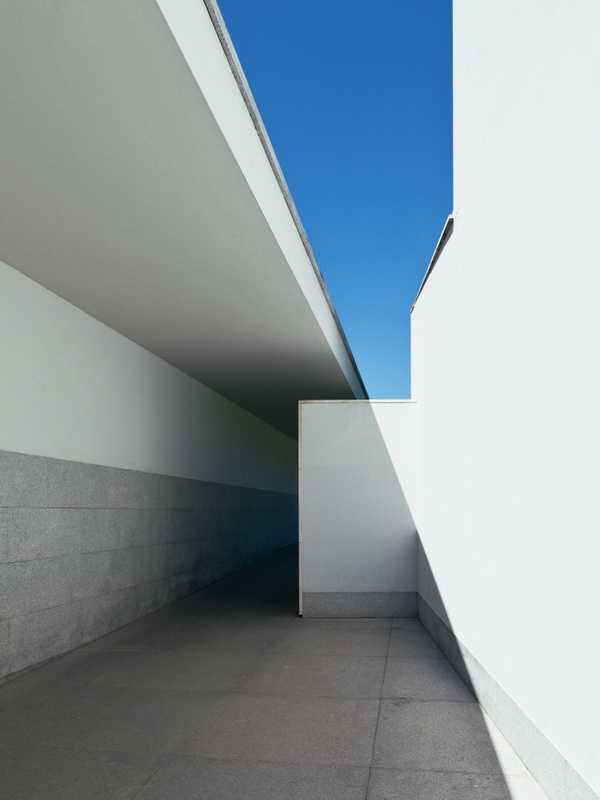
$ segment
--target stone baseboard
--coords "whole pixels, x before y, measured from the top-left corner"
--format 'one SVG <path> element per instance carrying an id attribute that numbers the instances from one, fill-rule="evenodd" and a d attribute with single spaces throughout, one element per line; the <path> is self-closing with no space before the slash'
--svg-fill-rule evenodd
<path id="1" fill-rule="evenodd" d="M 348 618 L 371 617 L 417 617 L 417 597 L 415 592 L 304 592 L 302 596 L 302 616 L 307 617 L 344 617 Z"/>
<path id="2" fill-rule="evenodd" d="M 598 800 L 598 796 L 513 700 L 457 638 L 446 623 L 419 594 L 418 599 L 418 616 L 424 626 L 473 693 L 484 710 L 498 727 L 544 791 L 550 800 Z"/>

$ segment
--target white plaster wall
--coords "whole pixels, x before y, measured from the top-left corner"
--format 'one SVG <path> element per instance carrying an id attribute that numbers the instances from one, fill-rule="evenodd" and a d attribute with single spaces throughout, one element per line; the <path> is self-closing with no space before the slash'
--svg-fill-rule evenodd
<path id="1" fill-rule="evenodd" d="M 600 274 L 597 248 L 600 112 L 598 93 L 600 70 L 600 5 L 594 0 L 508 0 L 502 3 L 455 0 L 455 231 L 413 311 L 413 395 L 419 410 L 419 531 L 447 613 L 458 637 L 596 792 L 600 794 L 600 709 L 599 562 L 598 454 L 600 450 Z"/>
<path id="2" fill-rule="evenodd" d="M 297 443 L 267 424 L 68 303 L 0 261 L 0 339 L 2 343 L 0 409 L 0 449 L 57 458 L 287 492 L 296 492 Z"/>
<path id="3" fill-rule="evenodd" d="M 415 492 L 415 406 L 412 402 L 374 401 L 311 401 L 300 403 L 300 495 L 302 591 L 307 592 L 407 592 L 416 590 L 416 536 L 414 524 L 407 500 Z"/>

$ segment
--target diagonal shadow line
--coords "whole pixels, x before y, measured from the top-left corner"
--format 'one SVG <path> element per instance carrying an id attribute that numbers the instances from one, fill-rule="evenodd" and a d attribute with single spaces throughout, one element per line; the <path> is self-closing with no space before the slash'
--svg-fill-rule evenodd
<path id="1" fill-rule="evenodd" d="M 474 698 L 475 704 L 462 704 L 436 699 L 434 689 L 429 702 L 416 701 L 410 690 L 395 707 L 392 700 L 382 700 L 382 730 L 378 733 L 379 743 L 375 743 L 373 782 L 368 795 L 370 799 L 411 797 L 435 800 L 519 800 L 521 788 L 519 782 L 532 780 L 511 747 L 487 716 L 483 710 L 460 645 L 453 628 L 440 587 L 418 532 L 415 521 L 414 539 L 418 605 L 417 617 Z M 379 438 L 381 454 L 388 458 L 387 473 L 388 479 L 393 476 L 397 489 L 407 506 L 414 522 L 417 518 L 416 498 L 405 493 L 398 471 L 397 460 L 391 450 L 390 432 L 383 429 L 376 405 L 371 404 L 373 419 L 373 431 Z M 413 468 L 416 472 L 416 453 L 412 451 Z M 383 746 L 386 736 L 395 746 Z M 425 591 L 434 607 L 423 597 L 421 591 Z"/>

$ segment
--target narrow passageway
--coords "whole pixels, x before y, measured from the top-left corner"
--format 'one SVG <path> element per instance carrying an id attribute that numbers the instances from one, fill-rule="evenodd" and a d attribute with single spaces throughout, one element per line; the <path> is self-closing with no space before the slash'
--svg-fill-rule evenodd
<path id="1" fill-rule="evenodd" d="M 3 800 L 87 800 L 91 798 L 121 800 L 364 800 L 544 800 L 542 793 L 498 731 L 486 720 L 473 698 L 416 619 L 299 619 L 296 615 L 296 553 L 285 550 L 257 567 L 233 576 L 65 656 L 0 686 L 0 770 Z"/>

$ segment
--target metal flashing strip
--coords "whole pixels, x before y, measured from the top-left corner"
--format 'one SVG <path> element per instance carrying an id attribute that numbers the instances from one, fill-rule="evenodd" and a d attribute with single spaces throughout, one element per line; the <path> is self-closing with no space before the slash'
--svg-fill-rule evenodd
<path id="1" fill-rule="evenodd" d="M 208 12 L 218 37 L 263 148 L 283 195 L 303 245 L 335 322 L 337 328 L 353 368 L 366 399 L 368 399 L 368 393 L 347 338 L 326 286 L 325 282 L 296 207 L 257 106 L 237 55 L 216 0 L 204 0 L 204 4 Z"/>
<path id="2" fill-rule="evenodd" d="M 454 228 L 454 215 L 449 215 L 446 220 L 444 227 L 435 248 L 431 259 L 410 310 L 412 312 L 424 288 L 426 283 L 438 260 L 443 250 L 451 236 Z"/>

